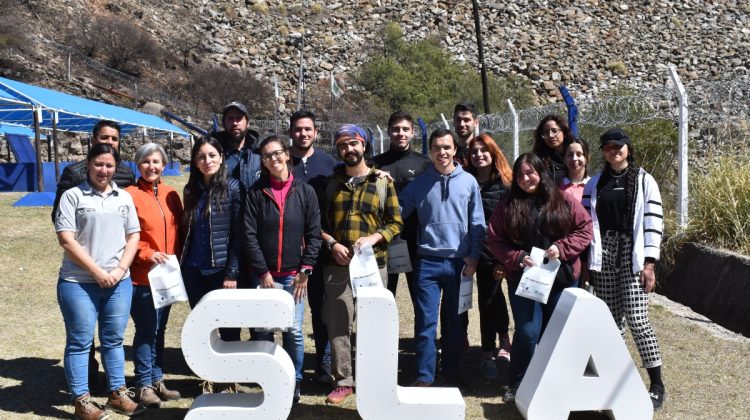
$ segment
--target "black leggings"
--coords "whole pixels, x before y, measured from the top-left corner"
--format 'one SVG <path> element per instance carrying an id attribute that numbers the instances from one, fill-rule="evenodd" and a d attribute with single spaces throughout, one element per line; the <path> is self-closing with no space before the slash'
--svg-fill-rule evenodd
<path id="1" fill-rule="evenodd" d="M 500 283 L 494 279 L 493 272 L 494 264 L 483 259 L 478 262 L 476 275 L 477 279 L 478 297 L 478 303 L 480 319 L 481 345 L 483 352 L 494 352 L 496 349 L 496 337 L 507 334 L 509 329 L 509 321 L 508 310 L 505 297 Z"/>

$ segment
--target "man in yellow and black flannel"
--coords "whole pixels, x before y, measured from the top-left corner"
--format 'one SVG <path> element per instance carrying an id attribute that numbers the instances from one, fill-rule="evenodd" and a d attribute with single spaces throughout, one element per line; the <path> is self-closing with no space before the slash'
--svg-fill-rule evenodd
<path id="1" fill-rule="evenodd" d="M 327 325 L 331 347 L 333 384 L 334 388 L 325 401 L 330 404 L 339 404 L 353 393 L 354 382 L 350 339 L 355 310 L 348 267 L 354 252 L 367 245 L 372 246 L 375 252 L 383 285 L 387 286 L 387 275 L 386 262 L 388 242 L 400 232 L 403 226 L 395 187 L 392 182 L 368 165 L 371 145 L 366 141 L 367 136 L 361 127 L 349 124 L 339 127 L 335 135 L 336 151 L 345 164 L 336 168 L 327 185 L 322 200 L 321 223 L 323 228 L 322 237 L 329 251 L 324 270 L 325 300 L 323 306 L 323 318 Z"/>

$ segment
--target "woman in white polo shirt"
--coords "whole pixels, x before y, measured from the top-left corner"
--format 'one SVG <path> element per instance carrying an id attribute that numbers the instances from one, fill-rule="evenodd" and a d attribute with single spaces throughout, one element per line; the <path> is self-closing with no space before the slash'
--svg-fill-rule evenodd
<path id="1" fill-rule="evenodd" d="M 112 179 L 120 159 L 118 151 L 108 144 L 97 144 L 91 147 L 87 157 L 87 181 L 65 192 L 62 197 L 56 215 L 55 226 L 59 243 L 65 251 L 57 285 L 57 294 L 66 329 L 66 342 L 64 358 L 64 367 L 69 389 L 75 401 L 75 416 L 82 419 L 100 419 L 108 417 L 106 412 L 90 399 L 88 384 L 88 356 L 97 322 L 99 326 L 100 348 L 107 378 L 109 395 L 106 408 L 125 415 L 139 414 L 144 408 L 132 401 L 133 393 L 125 387 L 123 339 L 129 316 L 132 293 L 132 284 L 129 277 L 129 268 L 137 249 L 140 228 L 134 204 L 130 195 L 115 184 Z"/>

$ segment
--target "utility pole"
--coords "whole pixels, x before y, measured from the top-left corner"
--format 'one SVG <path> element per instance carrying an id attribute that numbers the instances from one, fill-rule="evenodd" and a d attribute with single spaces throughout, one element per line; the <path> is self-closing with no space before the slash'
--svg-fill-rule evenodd
<path id="1" fill-rule="evenodd" d="M 482 43 L 480 23 L 478 0 L 472 0 L 473 13 L 478 51 L 478 59 L 480 66 L 482 85 L 484 111 L 485 115 L 490 113 L 488 86 L 487 74 L 484 59 L 483 43 Z"/>

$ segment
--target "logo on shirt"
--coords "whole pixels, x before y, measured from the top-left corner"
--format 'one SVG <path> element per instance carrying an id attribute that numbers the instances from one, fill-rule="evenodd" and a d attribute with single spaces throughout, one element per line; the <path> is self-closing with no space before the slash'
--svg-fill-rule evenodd
<path id="1" fill-rule="evenodd" d="M 127 220 L 128 208 L 126 205 L 122 205 L 118 207 L 118 210 L 124 222 L 125 221 Z"/>
<path id="2" fill-rule="evenodd" d="M 415 170 L 411 169 L 406 170 L 413 175 L 415 174 Z"/>

